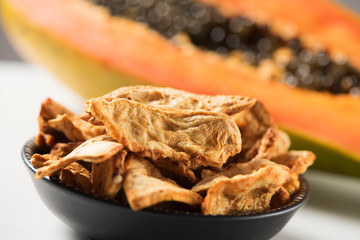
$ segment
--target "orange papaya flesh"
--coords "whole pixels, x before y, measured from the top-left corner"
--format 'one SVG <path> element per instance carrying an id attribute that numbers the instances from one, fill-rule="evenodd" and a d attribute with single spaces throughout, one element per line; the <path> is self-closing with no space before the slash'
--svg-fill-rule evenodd
<path id="1" fill-rule="evenodd" d="M 44 4 L 45 10 L 30 13 L 26 11 L 31 1 L 21 0 L 15 0 L 10 3 L 3 0 L 2 5 L 4 22 L 18 47 L 24 49 L 24 54 L 49 66 L 60 76 L 65 76 L 82 83 L 77 88 L 92 88 L 91 95 L 93 96 L 107 92 L 122 84 L 145 83 L 170 86 L 185 89 L 191 91 L 212 94 L 242 94 L 256 97 L 264 102 L 266 106 L 279 124 L 287 129 L 301 131 L 303 135 L 311 136 L 311 140 L 298 134 L 293 134 L 295 142 L 310 143 L 310 150 L 313 145 L 320 146 L 319 162 L 331 162 L 336 164 L 327 170 L 338 171 L 340 165 L 345 166 L 349 162 L 358 166 L 360 153 L 359 141 L 357 137 L 360 133 L 358 121 L 360 112 L 360 104 L 358 99 L 345 95 L 333 95 L 289 87 L 277 82 L 259 80 L 257 73 L 250 68 L 237 68 L 222 59 L 218 55 L 192 48 L 179 48 L 146 27 L 124 19 L 109 17 L 106 11 L 82 1 L 71 1 L 66 5 L 61 5 L 60 1 L 38 1 Z M 54 26 L 46 20 L 46 14 L 38 15 L 47 11 L 52 13 L 47 17 L 72 20 L 72 24 L 59 23 Z M 90 76 L 106 77 L 100 80 L 108 82 L 110 87 L 93 80 Z M 316 145 L 314 139 L 320 139 L 337 147 L 331 147 L 321 144 Z M 336 152 L 338 157 L 334 161 L 327 159 L 331 151 Z M 81 35 L 88 41 L 81 41 L 71 34 L 77 34 L 81 28 Z M 353 166 L 354 174 L 360 176 L 359 167 Z M 107 44 L 127 47 L 112 49 Z M 77 9 L 88 8 L 88 13 L 82 13 Z M 96 24 L 88 22 L 96 16 Z M 345 149 L 352 154 L 345 153 L 337 148 Z M 152 62 L 142 57 L 151 56 Z M 159 58 L 153 57 L 161 53 Z M 124 78 L 129 82 L 123 83 Z M 131 79 L 137 79 L 133 83 Z M 74 84 L 73 80 L 68 84 Z"/>
<path id="2" fill-rule="evenodd" d="M 236 16 L 240 14 L 244 14 L 256 21 L 264 24 L 269 23 L 273 23 L 275 30 L 282 34 L 286 35 L 291 34 L 291 37 L 300 37 L 308 47 L 323 47 L 333 54 L 340 54 L 345 55 L 356 68 L 360 70 L 360 58 L 358 54 L 360 51 L 360 27 L 360 20 L 356 13 L 350 11 L 334 1 L 324 0 L 295 0 L 289 1 L 285 0 L 269 1 L 255 0 L 251 1 L 235 0 L 220 1 L 208 0 L 201 0 L 205 2 L 209 2 L 222 8 L 225 13 L 229 16 Z"/>
<path id="3" fill-rule="evenodd" d="M 154 4 L 147 5 L 125 1 L 114 2 L 110 1 L 90 0 L 96 3 L 108 7 L 112 15 L 128 18 L 137 21 L 145 22 L 148 26 L 168 38 L 176 37 L 176 33 L 182 32 L 187 34 L 189 42 L 202 49 L 215 52 L 232 59 L 238 54 L 238 59 L 256 68 L 270 77 L 298 87 L 308 88 L 336 93 L 348 93 L 360 96 L 360 73 L 350 64 L 336 56 L 330 56 L 326 49 L 307 49 L 303 43 L 297 39 L 301 36 L 292 35 L 298 38 L 285 39 L 275 35 L 273 29 L 289 29 L 285 26 L 280 27 L 273 24 L 261 25 L 238 15 L 227 17 L 216 8 L 196 1 L 186 0 L 179 1 L 161 0 Z M 278 62 L 283 58 L 289 58 L 285 63 Z M 222 1 L 218 8 L 222 9 Z"/>

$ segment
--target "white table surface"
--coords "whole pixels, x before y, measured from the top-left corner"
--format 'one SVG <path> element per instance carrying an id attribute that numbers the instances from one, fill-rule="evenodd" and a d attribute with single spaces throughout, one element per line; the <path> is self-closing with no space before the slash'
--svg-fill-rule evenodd
<path id="1" fill-rule="evenodd" d="M 20 151 L 24 143 L 37 133 L 37 116 L 40 104 L 46 97 L 50 97 L 76 112 L 82 112 L 83 99 L 64 85 L 43 69 L 39 67 L 22 63 L 8 62 L 0 62 L 0 148 L 1 152 L 0 183 L 0 240 L 15 239 L 41 240 L 50 239 L 56 240 L 71 239 L 88 239 L 77 233 L 59 220 L 44 206 L 37 194 L 20 156 Z M 307 205 L 301 209 L 296 214 L 279 234 L 272 239 L 279 240 L 300 240 L 304 239 L 345 240 L 360 239 L 360 179 L 329 174 L 312 170 L 306 173 L 306 177 L 310 183 L 311 189 L 311 197 Z"/>

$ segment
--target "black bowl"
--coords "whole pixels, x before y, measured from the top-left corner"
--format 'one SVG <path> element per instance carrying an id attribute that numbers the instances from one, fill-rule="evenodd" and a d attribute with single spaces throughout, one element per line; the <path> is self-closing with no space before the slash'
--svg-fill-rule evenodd
<path id="1" fill-rule="evenodd" d="M 169 240 L 174 239 L 185 239 L 190 240 L 209 239 L 207 240 L 224 239 L 269 239 L 276 235 L 285 225 L 297 210 L 305 204 L 309 195 L 309 186 L 305 179 L 301 176 L 301 184 L 299 192 L 293 197 L 290 203 L 278 209 L 272 210 L 266 213 L 242 216 L 207 216 L 196 214 L 158 212 L 149 210 L 137 211 L 132 211 L 129 207 L 120 205 L 112 201 L 103 199 L 82 193 L 76 190 L 55 183 L 48 178 L 44 178 L 39 180 L 34 180 L 34 175 L 36 170 L 31 164 L 29 160 L 34 153 L 39 151 L 33 140 L 29 140 L 22 149 L 22 157 L 26 165 L 37 191 L 45 205 L 61 220 L 75 230 L 88 236 L 94 239 L 154 239 L 158 240 L 163 239 Z"/>

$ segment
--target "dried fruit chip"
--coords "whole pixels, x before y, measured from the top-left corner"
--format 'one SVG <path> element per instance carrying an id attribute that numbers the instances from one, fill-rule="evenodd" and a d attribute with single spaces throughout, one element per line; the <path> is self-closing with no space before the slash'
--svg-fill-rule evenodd
<path id="1" fill-rule="evenodd" d="M 79 141 L 84 141 L 86 140 L 80 129 L 75 126 L 73 122 L 67 114 L 61 114 L 63 115 L 59 115 L 55 118 L 48 121 L 49 126 L 54 129 L 58 131 L 63 133 L 69 140 L 74 142 Z"/>
<path id="2" fill-rule="evenodd" d="M 163 176 L 155 166 L 146 159 L 133 155 L 132 155 L 127 159 L 126 166 L 126 172 L 124 182 L 124 188 L 130 207 L 134 210 L 138 210 L 155 205 L 155 204 L 166 201 L 173 201 L 185 203 L 191 205 L 200 205 L 202 201 L 202 197 L 198 194 L 190 190 L 188 190 L 179 186 L 173 181 Z"/>
<path id="3" fill-rule="evenodd" d="M 198 179 L 195 174 L 193 170 L 192 171 L 186 163 L 188 162 L 174 161 L 169 160 L 171 159 L 165 158 L 161 159 L 161 158 L 154 161 L 153 162 L 153 163 L 164 175 L 169 177 L 179 183 L 183 186 L 191 186 L 197 182 L 198 182 Z"/>
<path id="4" fill-rule="evenodd" d="M 145 157 L 149 157 L 155 160 L 159 158 L 169 158 L 174 161 L 189 161 L 190 168 L 195 168 L 202 165 L 209 166 L 220 166 L 226 162 L 229 156 L 236 155 L 241 149 L 241 136 L 239 130 L 232 119 L 224 114 L 216 113 L 205 111 L 183 111 L 172 109 L 168 109 L 151 107 L 124 99 L 113 100 L 109 102 L 101 98 L 89 100 L 86 105 L 86 111 L 105 124 L 107 132 L 131 151 Z"/>
<path id="5" fill-rule="evenodd" d="M 275 209 L 283 206 L 290 201 L 290 196 L 291 196 L 288 190 L 284 187 L 280 187 L 278 191 L 272 196 L 270 203 L 271 208 Z"/>
<path id="6" fill-rule="evenodd" d="M 60 160 L 60 158 L 52 154 L 46 154 L 42 155 L 38 154 L 34 154 L 31 159 L 31 164 L 36 168 L 41 168 L 45 166 L 48 166 L 55 163 Z"/>
<path id="7" fill-rule="evenodd" d="M 253 98 L 244 97 L 236 95 L 219 95 L 213 96 L 190 93 L 185 91 L 168 88 L 149 86 L 131 86 L 129 87 L 123 87 L 103 96 L 104 99 L 111 100 L 124 98 L 141 103 L 146 105 L 160 107 L 168 107 L 180 110 L 203 110 L 222 113 L 230 115 L 238 113 L 251 107 L 255 104 L 256 100 Z"/>
<path id="8" fill-rule="evenodd" d="M 42 102 L 40 111 L 39 116 L 40 117 L 47 121 L 55 118 L 59 115 L 64 114 L 66 114 L 70 116 L 75 114 L 60 104 L 54 101 L 50 98 L 48 98 L 43 102 Z"/>
<path id="9" fill-rule="evenodd" d="M 273 162 L 284 165 L 290 168 L 291 173 L 296 175 L 304 173 L 307 169 L 308 167 L 312 165 L 316 158 L 315 154 L 309 151 L 303 151 L 294 150 L 287 152 L 276 156 L 270 159 L 273 161 Z"/>
<path id="10" fill-rule="evenodd" d="M 232 163 L 222 169 L 216 169 L 216 171 L 210 172 L 208 171 L 206 175 L 202 180 L 192 187 L 192 190 L 196 192 L 203 193 L 211 187 L 217 182 L 222 179 L 227 179 L 233 177 L 237 175 L 243 175 L 250 174 L 255 171 L 262 167 L 267 166 L 271 166 L 271 165 L 275 166 L 277 165 L 269 160 L 263 159 L 255 158 L 250 161 L 243 163 Z"/>
<path id="11" fill-rule="evenodd" d="M 75 126 L 80 130 L 82 134 L 85 138 L 87 140 L 91 138 L 105 134 L 106 134 L 106 131 L 104 126 L 95 126 L 92 124 L 88 122 L 83 120 L 80 115 L 74 115 L 76 116 L 72 116 L 71 119 L 73 122 L 74 126 Z"/>
<path id="12" fill-rule="evenodd" d="M 91 193 L 92 188 L 92 184 L 90 178 L 90 171 L 80 164 L 76 162 L 74 162 L 69 165 L 61 170 L 60 173 L 59 179 L 68 186 L 73 187 L 82 191 L 86 193 Z"/>
<path id="13" fill-rule="evenodd" d="M 286 189 L 289 193 L 291 195 L 295 193 L 299 190 L 300 186 L 300 182 L 299 177 L 298 175 L 291 175 L 287 182 L 283 185 L 284 189 Z"/>
<path id="14" fill-rule="evenodd" d="M 50 164 L 45 166 L 38 169 L 35 175 L 35 179 L 41 178 L 45 176 L 51 176 L 52 173 L 67 166 L 73 162 L 80 160 L 90 162 L 101 162 L 106 160 L 114 155 L 122 149 L 123 145 L 113 141 L 108 135 L 102 135 L 88 140 L 83 143 L 66 156 L 56 161 L 52 161 Z"/>
<path id="15" fill-rule="evenodd" d="M 244 175 L 237 175 L 231 178 L 218 180 L 212 187 L 210 187 L 202 204 L 202 213 L 209 215 L 221 215 L 250 214 L 263 212 L 271 208 L 270 204 L 271 198 L 286 181 L 289 175 L 289 170 L 279 165 L 269 165 L 258 169 L 258 170 L 250 174 Z"/>
<path id="16" fill-rule="evenodd" d="M 254 106 L 249 109 L 237 114 L 231 116 L 234 120 L 238 126 L 241 132 L 243 141 L 242 152 L 243 156 L 261 137 L 267 130 L 270 127 L 274 126 L 273 120 L 260 102 L 256 102 Z"/>
<path id="17" fill-rule="evenodd" d="M 41 108 L 38 119 L 39 123 L 39 127 L 40 131 L 37 140 L 38 146 L 43 149 L 48 146 L 52 148 L 55 143 L 60 142 L 66 142 L 67 140 L 74 141 L 83 141 L 106 133 L 104 126 L 95 126 L 81 119 L 80 116 L 76 115 L 61 105 L 48 98 L 42 103 Z"/>
<path id="18" fill-rule="evenodd" d="M 289 167 L 291 172 L 291 176 L 289 180 L 285 183 L 284 188 L 291 194 L 293 194 L 299 190 L 300 184 L 299 178 L 298 176 L 306 171 L 308 167 L 312 165 L 316 158 L 315 154 L 309 151 L 297 151 L 294 150 L 287 152 L 274 157 L 271 160 L 276 163 Z"/>
<path id="19" fill-rule="evenodd" d="M 124 166 L 125 159 L 127 152 L 123 150 L 121 151 L 105 161 L 97 163 L 92 163 L 91 181 L 93 185 L 92 191 L 95 195 L 108 198 L 113 199 L 121 189 L 123 181 L 123 176 L 125 171 Z"/>
<path id="20" fill-rule="evenodd" d="M 97 136 L 84 142 L 76 148 L 70 153 L 62 159 L 72 159 L 85 161 L 89 162 L 96 163 L 104 161 L 111 157 L 117 153 L 122 149 L 123 149 L 123 145 L 113 140 L 110 136 L 106 134 L 106 135 Z"/>
<path id="21" fill-rule="evenodd" d="M 60 104 L 56 102 L 49 98 L 42 102 L 38 118 L 39 128 L 39 133 L 36 140 L 38 146 L 42 149 L 44 149 L 48 147 L 52 147 L 57 141 L 62 141 L 66 138 L 62 134 L 49 126 L 48 121 L 57 117 L 57 116 L 62 114 L 73 115 L 73 113 Z"/>
<path id="22" fill-rule="evenodd" d="M 68 143 L 58 143 L 53 146 L 50 152 L 50 154 L 54 155 L 58 157 L 63 157 L 67 155 L 71 152 L 83 142 L 70 142 Z"/>
<path id="23" fill-rule="evenodd" d="M 260 158 L 269 159 L 273 157 L 286 152 L 290 146 L 290 140 L 287 134 L 275 127 L 269 127 L 260 139 L 256 141 L 252 148 L 247 151 L 244 157 L 245 161 L 247 161 L 253 158 Z"/>

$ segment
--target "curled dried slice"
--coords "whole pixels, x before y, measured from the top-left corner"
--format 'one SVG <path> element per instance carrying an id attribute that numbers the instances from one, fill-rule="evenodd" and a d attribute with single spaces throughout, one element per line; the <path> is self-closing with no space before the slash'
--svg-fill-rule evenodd
<path id="1" fill-rule="evenodd" d="M 123 87 L 103 96 L 103 98 L 110 100 L 124 98 L 141 103 L 146 105 L 160 107 L 169 107 L 181 110 L 203 110 L 224 113 L 230 115 L 240 112 L 251 107 L 257 101 L 253 98 L 244 97 L 237 95 L 218 95 L 214 96 L 197 94 L 171 88 L 148 86 L 131 86 L 129 87 Z"/>
<path id="2" fill-rule="evenodd" d="M 31 159 L 31 164 L 36 168 L 42 168 L 42 167 L 51 165 L 56 163 L 60 159 L 58 156 L 51 154 L 43 154 L 45 155 L 38 154 L 34 154 Z"/>
<path id="3" fill-rule="evenodd" d="M 307 169 L 308 167 L 312 165 L 316 158 L 315 154 L 309 151 L 306 151 L 292 150 L 274 157 L 270 159 L 276 163 L 284 165 L 290 168 L 291 174 L 298 175 L 304 173 Z"/>
<path id="4" fill-rule="evenodd" d="M 172 180 L 163 176 L 157 168 L 152 163 L 145 159 L 132 154 L 132 155 L 127 158 L 126 163 L 126 172 L 124 180 L 124 188 L 126 196 L 131 208 L 134 210 L 138 210 L 155 205 L 155 204 L 167 201 L 173 201 L 180 202 L 195 206 L 200 205 L 202 201 L 202 197 L 198 194 L 190 190 L 180 187 Z"/>
<path id="5" fill-rule="evenodd" d="M 276 127 L 269 127 L 260 139 L 256 141 L 252 148 L 247 151 L 244 157 L 245 161 L 247 161 L 253 158 L 259 158 L 270 159 L 273 157 L 286 152 L 290 146 L 290 139 L 287 134 L 280 130 Z"/>
<path id="6" fill-rule="evenodd" d="M 215 174 L 205 178 L 200 181 L 195 185 L 191 188 L 191 190 L 198 193 L 202 195 L 205 195 L 207 190 L 213 186 L 216 183 L 221 180 L 225 179 L 229 179 L 229 178 L 221 174 Z"/>
<path id="7" fill-rule="evenodd" d="M 81 141 L 85 141 L 86 139 L 79 128 L 76 127 L 73 122 L 67 114 L 61 114 L 63 115 L 59 115 L 55 118 L 48 121 L 49 126 L 54 129 L 58 131 L 63 133 L 70 141 L 74 142 Z"/>
<path id="8" fill-rule="evenodd" d="M 131 151 L 145 157 L 149 157 L 155 160 L 159 158 L 169 158 L 174 161 L 188 161 L 189 168 L 195 168 L 201 165 L 210 166 L 220 166 L 226 162 L 229 157 L 234 155 L 241 150 L 241 137 L 240 132 L 235 123 L 230 117 L 224 114 L 205 111 L 189 111 L 151 107 L 125 99 L 121 99 L 110 101 L 100 98 L 89 100 L 86 104 L 86 111 L 98 120 L 103 122 L 108 133 L 115 139 L 127 147 Z"/>
<path id="9" fill-rule="evenodd" d="M 125 171 L 124 167 L 125 159 L 127 152 L 122 150 L 110 158 L 105 161 L 98 163 L 92 163 L 91 181 L 93 185 L 92 191 L 95 195 L 112 199 L 117 195 L 122 186 L 123 180 L 123 176 Z"/>
<path id="10" fill-rule="evenodd" d="M 171 161 L 170 159 L 166 158 L 161 159 L 161 158 L 154 161 L 153 162 L 153 163 L 164 175 L 169 177 L 179 183 L 180 185 L 185 186 L 191 186 L 197 182 L 198 182 L 198 179 L 195 174 L 193 170 L 192 170 L 187 166 L 186 162 L 176 161 Z"/>
<path id="11" fill-rule="evenodd" d="M 49 98 L 42 102 L 38 118 L 39 129 L 39 133 L 36 140 L 37 145 L 42 149 L 44 149 L 47 147 L 52 147 L 55 143 L 64 139 L 64 136 L 59 132 L 49 126 L 48 121 L 55 118 L 59 115 L 64 114 L 71 116 L 73 113 L 65 107 Z"/>
<path id="12" fill-rule="evenodd" d="M 236 123 L 240 130 L 242 135 L 243 143 L 242 150 L 242 154 L 246 153 L 261 137 L 267 130 L 270 127 L 274 126 L 274 123 L 271 117 L 264 107 L 260 102 L 256 102 L 251 108 L 231 116 Z"/>
<path id="13" fill-rule="evenodd" d="M 291 144 L 291 142 L 289 136 L 284 132 L 275 127 L 270 127 L 265 133 L 260 142 L 258 152 L 256 156 L 258 158 L 262 158 L 269 159 L 280 154 L 287 152 Z"/>
<path id="14" fill-rule="evenodd" d="M 101 162 L 106 160 L 114 155 L 120 151 L 123 147 L 123 145 L 117 142 L 108 135 L 101 135 L 88 140 L 84 142 L 76 148 L 70 153 L 62 159 L 75 159 L 75 161 L 80 160 L 94 163 L 95 162 Z"/>
<path id="15" fill-rule="evenodd" d="M 41 106 L 39 116 L 40 117 L 47 121 L 55 118 L 59 115 L 64 114 L 71 116 L 75 114 L 62 105 L 54 101 L 50 98 L 48 98 L 43 102 L 42 101 Z"/>
<path id="16" fill-rule="evenodd" d="M 91 193 L 92 185 L 90 177 L 90 171 L 80 164 L 76 162 L 74 162 L 69 165 L 61 170 L 59 178 L 61 182 L 65 183 L 68 186 L 76 188 L 86 193 Z"/>
<path id="17" fill-rule="evenodd" d="M 291 175 L 290 179 L 285 183 L 284 188 L 291 194 L 289 195 L 293 194 L 298 191 L 300 186 L 299 175 L 300 174 L 304 173 L 307 169 L 308 167 L 312 165 L 316 158 L 315 154 L 309 151 L 297 151 L 294 150 L 287 152 L 274 157 L 271 159 L 273 162 L 287 166 L 290 169 Z"/>
<path id="18" fill-rule="evenodd" d="M 271 208 L 273 209 L 278 208 L 282 206 L 283 206 L 290 201 L 291 194 L 290 193 L 283 185 L 282 187 L 280 187 L 278 191 L 272 196 L 270 203 Z"/>
<path id="19" fill-rule="evenodd" d="M 45 148 L 46 146 L 53 147 L 54 144 L 58 142 L 64 142 L 68 140 L 73 141 L 83 141 L 106 133 L 104 126 L 95 126 L 81 119 L 80 116 L 76 115 L 61 105 L 52 100 L 49 98 L 42 103 L 38 119 L 40 132 L 37 138 L 37 143 L 40 148 Z"/>
<path id="20" fill-rule="evenodd" d="M 66 114 L 62 114 L 57 116 L 57 117 L 48 121 L 49 126 L 54 129 L 62 133 L 71 141 L 83 141 L 106 133 L 104 126 L 95 126 L 90 123 L 83 120 L 77 115 L 70 116 Z"/>
<path id="21" fill-rule="evenodd" d="M 149 176 L 177 185 L 175 181 L 171 179 L 166 177 L 160 172 L 158 168 L 157 168 L 148 160 L 133 153 L 129 155 L 128 156 L 125 163 L 125 170 L 126 172 L 131 170 L 132 169 L 136 169 L 136 171 L 144 175 Z"/>
<path id="22" fill-rule="evenodd" d="M 48 164 L 38 169 L 35 175 L 35 180 L 46 176 L 50 176 L 56 171 L 65 167 L 69 165 L 73 162 L 81 160 L 94 163 L 95 162 L 101 162 L 106 160 L 114 155 L 120 151 L 123 147 L 123 145 L 116 142 L 107 135 L 103 135 L 87 140 L 76 148 L 70 153 L 64 157 L 59 159 L 55 161 L 52 161 Z M 31 161 L 33 162 L 34 155 Z"/>
<path id="23" fill-rule="evenodd" d="M 286 191 L 288 191 L 289 195 L 291 195 L 295 193 L 299 190 L 300 186 L 300 182 L 299 177 L 298 175 L 291 175 L 287 182 L 283 186 Z"/>
<path id="24" fill-rule="evenodd" d="M 254 213 L 264 212 L 270 208 L 270 202 L 272 197 L 285 182 L 288 178 L 289 174 L 289 170 L 280 165 L 269 165 L 262 167 L 250 174 L 242 175 L 237 175 L 231 178 L 218 180 L 212 187 L 210 187 L 202 204 L 202 210 L 203 214 L 218 215 L 253 214 Z"/>
<path id="25" fill-rule="evenodd" d="M 75 115 L 71 117 L 71 119 L 75 127 L 76 127 L 80 130 L 82 134 L 85 138 L 87 140 L 91 138 L 105 134 L 106 134 L 106 131 L 104 126 L 95 126 L 92 124 L 88 122 L 83 120 L 80 115 Z"/>
<path id="26" fill-rule="evenodd" d="M 50 154 L 54 155 L 58 157 L 63 157 L 67 155 L 71 152 L 83 142 L 70 142 L 68 143 L 58 143 L 53 146 L 50 152 Z"/>
<path id="27" fill-rule="evenodd" d="M 243 163 L 232 163 L 225 167 L 224 169 L 211 172 L 208 171 L 205 177 L 194 186 L 193 185 L 192 190 L 196 192 L 203 193 L 211 187 L 217 182 L 222 179 L 227 179 L 233 177 L 237 175 L 244 175 L 249 174 L 257 170 L 262 167 L 267 166 L 271 166 L 277 165 L 269 160 L 263 159 L 255 158 L 250 161 Z"/>

